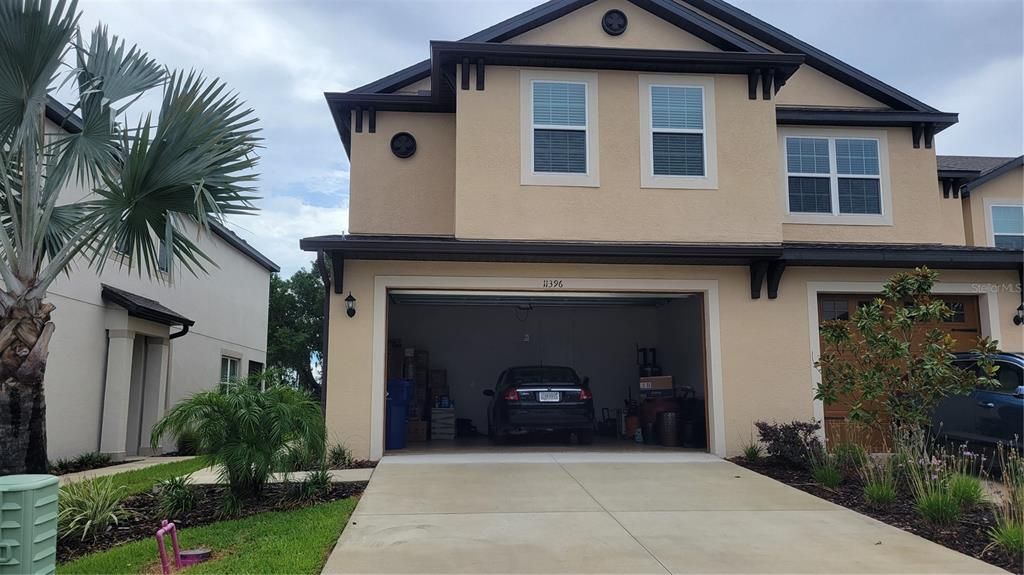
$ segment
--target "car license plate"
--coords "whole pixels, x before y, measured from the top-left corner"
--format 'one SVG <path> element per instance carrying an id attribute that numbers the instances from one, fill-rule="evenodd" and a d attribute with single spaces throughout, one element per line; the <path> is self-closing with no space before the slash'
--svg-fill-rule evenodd
<path id="1" fill-rule="evenodd" d="M 538 392 L 538 400 L 541 402 L 556 402 L 560 401 L 560 392 L 547 391 Z"/>

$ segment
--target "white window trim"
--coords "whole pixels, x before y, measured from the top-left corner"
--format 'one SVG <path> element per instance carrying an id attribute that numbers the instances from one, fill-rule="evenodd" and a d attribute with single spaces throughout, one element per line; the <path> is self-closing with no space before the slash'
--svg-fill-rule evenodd
<path id="1" fill-rule="evenodd" d="M 521 185 L 551 186 L 600 187 L 599 166 L 598 93 L 598 73 L 545 70 L 524 69 L 520 71 L 521 135 Z M 535 127 L 533 121 L 533 85 L 534 81 L 542 81 L 584 84 L 586 88 L 585 93 L 586 109 L 586 173 L 581 174 L 565 173 L 547 173 L 534 171 L 533 131 Z M 539 126 L 546 129 L 579 129 L 563 126 Z"/>
<path id="2" fill-rule="evenodd" d="M 680 75 L 642 74 L 639 77 L 639 89 L 640 117 L 644 140 L 641 147 L 641 188 L 680 189 L 718 189 L 717 166 L 717 144 L 714 81 L 714 77 Z M 690 133 L 702 133 L 704 137 L 704 176 L 688 176 L 654 175 L 653 144 L 652 88 L 657 86 L 680 87 L 693 87 L 700 88 L 702 92 L 703 116 L 703 130 L 684 129 L 658 129 L 657 132 Z"/>
<path id="3" fill-rule="evenodd" d="M 1006 200 L 986 199 L 984 203 L 988 242 L 990 247 L 995 247 L 995 235 L 1024 235 L 1024 234 L 1012 234 L 996 233 L 994 225 L 994 208 L 1001 207 L 1018 208 L 1024 210 L 1024 204 L 1019 203 L 1007 202 Z"/>
<path id="4" fill-rule="evenodd" d="M 808 224 L 889 226 L 893 225 L 891 196 L 890 189 L 887 132 L 876 130 L 825 128 L 792 128 L 780 129 L 778 142 L 781 160 L 780 179 L 781 200 L 784 211 L 784 224 Z M 881 203 L 881 214 L 839 214 L 837 160 L 835 152 L 835 139 L 874 140 L 878 142 L 879 158 L 879 176 Z M 786 138 L 827 138 L 829 142 L 830 173 L 826 175 L 830 181 L 832 213 L 813 213 L 791 212 L 789 205 L 788 176 L 798 176 L 824 178 L 826 174 L 789 173 L 786 152 Z M 856 179 L 875 179 L 875 176 L 853 175 L 844 175 L 843 178 Z"/>
<path id="5" fill-rule="evenodd" d="M 232 385 L 236 384 L 244 377 L 242 373 L 242 355 L 236 352 L 228 350 L 222 350 L 220 356 L 220 361 L 218 365 L 218 370 L 220 370 L 221 365 L 225 359 L 232 360 L 237 363 L 237 373 L 234 381 L 230 380 L 226 381 L 220 378 L 220 373 L 218 373 L 218 380 L 221 385 Z"/>

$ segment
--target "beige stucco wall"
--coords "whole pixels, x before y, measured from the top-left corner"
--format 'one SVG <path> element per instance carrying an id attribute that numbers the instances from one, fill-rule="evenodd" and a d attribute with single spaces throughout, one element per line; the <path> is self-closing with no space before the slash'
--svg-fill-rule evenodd
<path id="1" fill-rule="evenodd" d="M 777 95 L 775 100 L 778 105 L 803 106 L 844 107 L 869 108 L 889 108 L 886 105 L 828 76 L 809 66 L 805 65 L 799 68 L 795 74 L 788 79 L 784 87 Z"/>
<path id="2" fill-rule="evenodd" d="M 455 118 L 453 114 L 425 114 L 394 112 L 377 112 L 376 133 L 369 133 L 364 122 L 364 133 L 352 133 L 349 216 L 350 232 L 369 234 L 448 235 L 454 234 L 455 164 Z M 391 153 L 390 142 L 394 134 L 405 131 L 413 135 L 418 143 L 416 152 L 411 158 L 399 159 Z"/>
<path id="3" fill-rule="evenodd" d="M 112 317 L 122 316 L 122 308 L 102 302 L 100 284 L 104 283 L 152 299 L 196 322 L 188 334 L 170 342 L 169 362 L 170 367 L 166 403 L 171 406 L 192 393 L 215 386 L 220 376 L 220 358 L 222 354 L 241 357 L 240 368 L 245 375 L 250 360 L 265 364 L 270 272 L 216 236 L 205 234 L 198 236 L 190 229 L 190 237 L 217 265 L 207 265 L 209 274 L 194 276 L 175 264 L 170 275 L 157 282 L 119 268 L 113 258 L 99 274 L 82 261 L 69 277 L 61 276 L 49 290 L 47 299 L 57 307 L 52 316 L 56 328 L 51 345 L 44 385 L 47 389 L 49 454 L 51 458 L 71 456 L 98 449 L 103 405 L 108 330 Z M 145 328 L 153 334 L 167 334 L 166 326 L 125 317 L 125 329 Z M 61 201 L 85 195 L 80 186 L 72 185 L 62 192 Z"/>
<path id="4" fill-rule="evenodd" d="M 1019 205 L 1024 203 L 1024 167 L 1019 167 L 998 177 L 971 191 L 969 216 L 973 245 L 984 246 L 993 246 L 991 216 L 991 204 L 998 204 Z"/>
<path id="5" fill-rule="evenodd" d="M 892 225 L 839 225 L 783 224 L 783 236 L 786 241 L 888 243 L 937 243 L 951 245 L 964 245 L 963 224 L 955 221 L 958 216 L 959 204 L 951 199 L 945 201 L 937 184 L 937 169 L 934 149 L 913 148 L 910 128 L 883 128 L 888 149 L 888 189 L 884 191 L 891 196 Z M 786 203 L 785 181 L 780 178 L 778 197 L 780 202 Z M 857 129 L 836 128 L 836 133 L 859 134 Z M 787 129 L 800 130 L 799 126 L 787 126 Z M 784 161 L 780 154 L 778 162 Z"/>
<path id="6" fill-rule="evenodd" d="M 463 238 L 493 238 L 628 241 L 689 241 L 778 242 L 781 237 L 781 209 L 769 190 L 779 171 L 772 102 L 748 99 L 746 77 L 714 75 L 717 137 L 718 190 L 650 189 L 640 187 L 640 156 L 641 136 L 638 73 L 600 70 L 598 77 L 600 187 L 521 186 L 520 139 L 520 69 L 494 66 L 488 68 L 486 91 L 458 91 L 456 183 L 456 235 Z"/>
<path id="7" fill-rule="evenodd" d="M 357 298 L 358 312 L 354 318 L 345 317 L 344 295 L 332 296 L 327 407 L 327 423 L 332 440 L 346 443 L 357 458 L 370 456 L 371 396 L 373 344 L 384 335 L 374 332 L 374 277 L 386 275 L 523 278 L 542 278 L 661 279 L 717 280 L 718 284 L 725 444 L 729 455 L 736 455 L 750 436 L 753 422 L 760 419 L 792 420 L 813 418 L 811 338 L 815 336 L 808 319 L 808 282 L 883 282 L 893 270 L 817 268 L 793 268 L 784 272 L 779 299 L 750 299 L 748 270 L 737 267 L 516 264 L 485 263 L 347 261 L 345 269 L 345 287 Z M 1003 349 L 1023 349 L 1022 329 L 1012 325 L 1012 314 L 1019 302 L 1019 295 L 1009 288 L 997 291 L 999 329 L 1003 336 Z M 1008 286 L 1017 282 L 1015 272 L 949 272 L 943 272 L 943 281 L 969 285 L 985 283 Z M 766 328 L 772 333 L 786 333 L 786 337 L 769 337 Z"/>
<path id="8" fill-rule="evenodd" d="M 577 10 L 571 14 L 507 40 L 508 44 L 539 44 L 610 47 L 646 49 L 705 51 L 720 51 L 717 47 L 661 19 L 647 11 L 625 0 L 600 0 Z M 601 25 L 603 15 L 610 9 L 620 9 L 628 18 L 627 30 L 619 36 L 612 36 L 604 32 Z"/>

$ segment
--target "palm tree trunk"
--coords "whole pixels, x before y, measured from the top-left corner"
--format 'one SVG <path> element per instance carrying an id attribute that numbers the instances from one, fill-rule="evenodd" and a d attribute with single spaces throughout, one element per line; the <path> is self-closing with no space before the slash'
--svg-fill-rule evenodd
<path id="1" fill-rule="evenodd" d="M 49 320 L 54 305 L 36 300 L 17 300 L 15 304 L 8 308 L 0 320 L 0 475 L 26 473 L 44 473 L 48 471 L 45 403 L 43 383 L 50 339 L 55 325 Z"/>

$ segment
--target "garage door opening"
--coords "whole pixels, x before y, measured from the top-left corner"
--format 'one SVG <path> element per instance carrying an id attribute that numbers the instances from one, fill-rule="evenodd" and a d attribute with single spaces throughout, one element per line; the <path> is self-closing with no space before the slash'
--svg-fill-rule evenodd
<path id="1" fill-rule="evenodd" d="M 497 445 L 519 448 L 592 444 L 598 449 L 708 449 L 707 382 L 704 297 L 702 293 L 560 293 L 414 290 L 396 289 L 388 291 L 386 377 L 393 394 L 397 380 L 408 381 L 408 408 L 385 406 L 388 420 L 384 428 L 389 449 L 398 447 L 397 437 L 405 433 L 404 452 L 490 448 Z M 578 419 L 547 421 L 551 415 L 566 413 L 582 405 L 590 393 L 594 419 L 583 427 Z M 544 411 L 543 421 L 528 420 L 535 412 L 523 411 L 532 402 Z M 574 373 L 584 392 L 558 383 L 571 382 Z M 554 374 L 561 374 L 549 387 L 528 387 L 545 383 Z M 523 408 L 511 416 L 509 407 Z"/>

